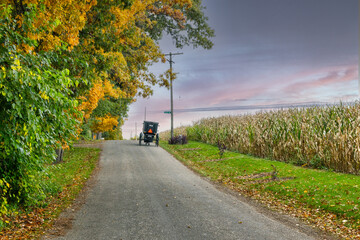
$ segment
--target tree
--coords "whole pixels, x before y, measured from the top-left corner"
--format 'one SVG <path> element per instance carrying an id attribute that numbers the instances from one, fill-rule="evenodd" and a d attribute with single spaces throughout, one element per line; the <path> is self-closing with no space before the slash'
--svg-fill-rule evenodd
<path id="1" fill-rule="evenodd" d="M 161 60 L 165 60 L 164 56 L 160 51 L 157 42 L 165 32 L 169 33 L 176 41 L 178 47 L 191 44 L 195 47 L 201 46 L 207 49 L 213 47 L 210 38 L 214 36 L 214 32 L 206 23 L 207 19 L 202 12 L 201 1 L 180 0 L 174 1 L 102 1 L 92 8 L 87 17 L 89 22 L 80 33 L 83 44 L 78 46 L 85 52 L 92 56 L 90 65 L 94 67 L 96 73 L 107 77 L 116 89 L 120 89 L 119 94 L 122 98 L 128 99 L 136 96 L 149 97 L 152 93 L 152 86 L 156 84 L 163 86 L 169 86 L 168 78 L 157 76 L 148 71 L 150 65 Z M 99 116 L 94 113 L 91 118 Z M 88 113 L 92 112 L 94 108 L 89 109 Z"/>
<path id="2" fill-rule="evenodd" d="M 157 1 L 153 0 L 143 1 L 136 0 L 132 1 L 101 1 L 88 12 L 88 22 L 85 27 L 80 33 L 84 43 L 82 52 L 88 52 L 93 58 L 90 64 L 94 66 L 96 72 L 100 73 L 106 71 L 112 82 L 117 83 L 128 97 L 133 97 L 137 94 L 143 97 L 151 95 L 151 86 L 164 83 L 147 69 L 150 65 L 161 60 L 165 61 L 164 55 L 161 52 L 157 42 L 162 36 L 164 32 L 168 32 L 176 41 L 178 47 L 191 44 L 195 47 L 201 46 L 207 49 L 211 48 L 212 44 L 210 38 L 214 36 L 214 32 L 206 23 L 207 19 L 202 12 L 201 1 L 196 0 Z"/>
<path id="3" fill-rule="evenodd" d="M 154 40 L 158 41 L 162 38 L 164 33 L 172 37 L 177 48 L 181 48 L 186 45 L 191 45 L 194 47 L 202 47 L 205 49 L 211 49 L 213 45 L 211 38 L 215 36 L 214 30 L 207 23 L 208 19 L 205 15 L 201 0 L 192 0 L 190 6 L 192 7 L 184 8 L 180 8 L 174 2 L 173 9 L 175 7 L 174 14 L 177 14 L 180 21 L 176 21 L 165 14 L 160 14 L 169 10 L 158 2 L 153 8 L 153 11 L 149 12 L 148 16 L 155 24 L 150 28 L 146 29 Z"/>

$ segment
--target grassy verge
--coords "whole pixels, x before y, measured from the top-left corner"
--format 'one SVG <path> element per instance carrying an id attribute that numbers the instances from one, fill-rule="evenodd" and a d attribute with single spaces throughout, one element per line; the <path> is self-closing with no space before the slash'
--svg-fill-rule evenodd
<path id="1" fill-rule="evenodd" d="M 79 140 L 76 142 L 74 143 L 79 145 L 83 144 L 90 144 L 92 145 L 99 144 L 105 141 L 106 140 Z"/>
<path id="2" fill-rule="evenodd" d="M 47 173 L 43 180 L 47 190 L 46 194 L 47 198 L 36 207 L 26 208 L 14 206 L 11 214 L 7 216 L 2 216 L 2 222 L 6 224 L 1 228 L 0 239 L 32 239 L 39 238 L 41 234 L 52 225 L 54 219 L 56 219 L 63 210 L 69 206 L 79 193 L 95 168 L 99 159 L 100 149 L 90 148 L 73 148 L 70 150 L 65 151 L 63 162 L 56 165 L 49 165 L 47 168 Z"/>
<path id="3" fill-rule="evenodd" d="M 360 176 L 304 168 L 285 163 L 261 159 L 233 152 L 226 152 L 221 158 L 217 147 L 202 143 L 190 141 L 188 145 L 171 145 L 162 141 L 160 145 L 189 167 L 214 181 L 219 182 L 240 193 L 262 202 L 272 208 L 303 219 L 307 222 L 318 227 L 323 230 L 334 233 L 345 239 L 360 239 Z"/>

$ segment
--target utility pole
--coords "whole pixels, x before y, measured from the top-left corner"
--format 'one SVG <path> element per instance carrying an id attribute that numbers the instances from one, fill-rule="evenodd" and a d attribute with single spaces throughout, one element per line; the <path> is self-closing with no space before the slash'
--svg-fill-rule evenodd
<path id="1" fill-rule="evenodd" d="M 170 92 L 171 114 L 171 138 L 173 138 L 173 85 L 172 83 L 173 79 L 172 69 L 172 65 L 174 62 L 172 60 L 172 56 L 178 55 L 182 55 L 184 53 L 172 53 L 170 52 L 169 54 L 165 54 L 165 56 L 171 56 L 169 57 L 171 58 L 167 59 L 170 64 Z"/>
<path id="2" fill-rule="evenodd" d="M 135 122 L 135 140 L 137 140 L 137 122 Z"/>
<path id="3" fill-rule="evenodd" d="M 146 121 L 146 106 L 145 108 L 144 121 Z"/>

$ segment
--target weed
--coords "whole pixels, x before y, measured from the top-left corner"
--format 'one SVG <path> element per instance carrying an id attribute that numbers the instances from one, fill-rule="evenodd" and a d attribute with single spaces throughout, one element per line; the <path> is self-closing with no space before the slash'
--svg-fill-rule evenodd
<path id="1" fill-rule="evenodd" d="M 219 152 L 220 159 L 222 159 L 222 158 L 224 154 L 226 149 L 226 145 L 225 144 L 221 144 L 219 140 L 217 143 L 217 145 Z"/>
<path id="2" fill-rule="evenodd" d="M 187 136 L 185 135 L 177 135 L 179 136 L 174 136 L 174 137 L 169 139 L 168 143 L 171 144 L 179 144 L 183 145 L 188 143 Z"/>

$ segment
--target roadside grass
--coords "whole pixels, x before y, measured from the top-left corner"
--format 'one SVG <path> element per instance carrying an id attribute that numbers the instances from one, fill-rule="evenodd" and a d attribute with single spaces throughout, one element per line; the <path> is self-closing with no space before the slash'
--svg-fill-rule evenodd
<path id="1" fill-rule="evenodd" d="M 171 145 L 163 141 L 159 144 L 185 164 L 200 174 L 209 178 L 213 181 L 221 183 L 242 194 L 262 202 L 270 207 L 300 218 L 311 224 L 315 225 L 321 229 L 335 234 L 346 239 L 360 239 L 360 176 L 338 173 L 322 170 L 315 170 L 275 161 L 258 158 L 233 152 L 226 152 L 221 159 L 218 147 L 202 143 L 191 141 L 185 145 Z"/>
<path id="2" fill-rule="evenodd" d="M 79 140 L 74 143 L 75 144 L 92 144 L 92 145 L 101 143 L 105 141 L 106 140 L 102 140 L 103 139 L 99 140 Z"/>
<path id="3" fill-rule="evenodd" d="M 93 148 L 78 148 L 76 147 L 64 152 L 63 162 L 55 165 L 47 165 L 46 170 L 47 174 L 44 174 L 43 179 L 46 191 L 46 199 L 34 207 L 25 208 L 14 205 L 10 215 L 0 217 L 4 225 L 1 230 L 0 235 L 0 239 L 38 239 L 46 230 L 50 228 L 54 221 L 64 209 L 68 207 L 78 195 L 89 177 L 95 168 L 99 159 L 101 149 Z"/>

